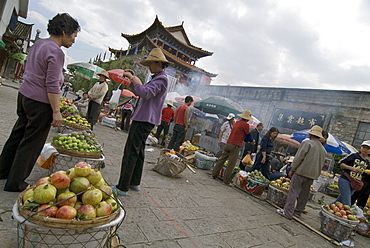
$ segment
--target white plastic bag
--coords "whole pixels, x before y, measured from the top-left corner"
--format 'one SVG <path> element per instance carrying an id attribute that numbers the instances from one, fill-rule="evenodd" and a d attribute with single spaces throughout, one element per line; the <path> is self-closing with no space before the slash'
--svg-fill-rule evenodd
<path id="1" fill-rule="evenodd" d="M 359 207 L 357 205 L 353 205 L 351 208 L 351 209 L 353 212 L 353 214 L 357 217 L 355 218 L 361 219 L 359 218 L 364 218 L 363 210 Z"/>
<path id="2" fill-rule="evenodd" d="M 146 145 L 153 145 L 158 144 L 158 142 L 157 138 L 151 135 L 149 135 L 146 140 Z"/>
<path id="3" fill-rule="evenodd" d="M 111 108 L 113 108 L 117 107 L 121 93 L 121 90 L 119 89 L 115 90 L 112 90 L 112 95 L 109 101 L 109 104 Z"/>

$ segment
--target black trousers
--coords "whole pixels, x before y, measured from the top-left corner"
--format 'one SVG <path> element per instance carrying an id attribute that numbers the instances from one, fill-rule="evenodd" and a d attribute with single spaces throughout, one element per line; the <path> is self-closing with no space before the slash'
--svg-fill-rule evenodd
<path id="1" fill-rule="evenodd" d="M 94 101 L 90 100 L 89 102 L 87 114 L 87 120 L 90 124 L 91 126 L 91 130 L 93 130 L 93 126 L 97 123 L 99 116 L 101 108 L 101 104 L 98 103 Z"/>
<path id="2" fill-rule="evenodd" d="M 168 149 L 174 149 L 175 151 L 179 151 L 179 146 L 184 142 L 186 134 L 185 126 L 183 125 L 176 124 L 174 127 L 173 132 L 173 134 L 168 146 Z"/>
<path id="3" fill-rule="evenodd" d="M 157 127 L 156 135 L 154 136 L 157 138 L 158 142 L 158 144 L 164 145 L 165 144 L 165 140 L 167 133 L 168 135 L 170 124 L 170 122 L 167 122 L 163 120 L 161 120 L 161 124 Z M 163 130 L 164 134 L 163 132 L 163 137 L 162 142 L 159 141 L 160 135 L 162 131 Z"/>
<path id="4" fill-rule="evenodd" d="M 132 121 L 128 136 L 124 150 L 124 154 L 122 159 L 121 172 L 117 188 L 123 191 L 128 191 L 130 185 L 136 186 L 140 185 L 142 174 L 143 167 L 145 156 L 145 143 L 147 138 L 154 126 L 152 123 L 144 122 Z"/>
<path id="5" fill-rule="evenodd" d="M 128 131 L 130 127 L 130 123 L 131 119 L 130 120 L 132 113 L 132 111 L 128 109 L 122 109 L 121 120 L 121 129 L 127 131 Z"/>
<path id="6" fill-rule="evenodd" d="M 50 105 L 42 102 L 35 101 L 26 97 L 19 93 L 17 101 L 17 111 L 18 119 L 15 124 L 10 135 L 3 148 L 0 158 L 0 179 L 8 179 L 3 190 L 18 192 L 22 191 L 29 185 L 24 181 L 30 174 L 38 157 L 40 154 L 47 138 L 51 126 L 52 118 L 52 110 Z"/>

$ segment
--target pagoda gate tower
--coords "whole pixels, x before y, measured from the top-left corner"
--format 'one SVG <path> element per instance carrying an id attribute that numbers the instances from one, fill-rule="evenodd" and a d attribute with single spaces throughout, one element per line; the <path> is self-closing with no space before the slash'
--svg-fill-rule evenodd
<path id="1" fill-rule="evenodd" d="M 168 92 L 173 91 L 176 85 L 180 84 L 185 86 L 198 85 L 209 85 L 211 82 L 211 78 L 215 77 L 218 75 L 206 71 L 194 65 L 199 58 L 213 55 L 213 53 L 202 49 L 191 44 L 187 36 L 182 23 L 181 25 L 169 27 L 164 27 L 156 15 L 156 17 L 153 23 L 150 27 L 138 34 L 129 35 L 121 33 L 121 36 L 125 38 L 129 43 L 129 46 L 127 50 L 120 50 L 109 48 L 109 50 L 117 58 L 128 56 L 134 56 L 138 54 L 147 54 L 154 48 L 160 48 L 169 61 L 174 64 L 165 69 L 167 75 L 169 80 Z"/>

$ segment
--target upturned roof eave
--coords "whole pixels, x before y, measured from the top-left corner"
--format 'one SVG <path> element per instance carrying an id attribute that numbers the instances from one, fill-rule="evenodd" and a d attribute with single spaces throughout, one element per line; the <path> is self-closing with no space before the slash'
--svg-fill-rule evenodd
<path id="1" fill-rule="evenodd" d="M 165 27 L 163 25 L 159 20 L 157 16 L 156 17 L 156 18 L 152 25 L 148 28 L 142 32 L 137 34 L 133 34 L 133 35 L 121 33 L 121 36 L 125 38 L 130 44 L 135 44 L 139 42 L 150 32 L 157 30 L 159 28 L 166 33 L 174 40 L 181 45 L 186 47 L 187 48 L 192 50 L 197 53 L 201 54 L 203 55 L 199 57 L 202 57 L 209 56 L 213 54 L 213 52 L 206 51 L 199 47 L 197 47 L 191 44 L 182 26 L 182 25 L 177 26 L 173 27 L 168 27 L 171 29 L 182 27 L 179 29 L 183 33 L 186 40 L 189 44 L 187 44 L 179 40 Z"/>

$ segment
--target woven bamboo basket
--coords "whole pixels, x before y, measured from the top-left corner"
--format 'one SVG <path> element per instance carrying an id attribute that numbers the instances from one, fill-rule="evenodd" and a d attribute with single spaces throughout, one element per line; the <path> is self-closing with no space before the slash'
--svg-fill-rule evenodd
<path id="1" fill-rule="evenodd" d="M 66 149 L 53 143 L 50 144 L 59 152 L 59 153 L 68 155 L 77 157 L 90 158 L 97 159 L 101 158 L 101 152 L 95 153 L 83 152 L 72 150 Z"/>
<path id="2" fill-rule="evenodd" d="M 114 212 L 108 216 L 99 217 L 91 219 L 82 220 L 74 219 L 62 219 L 42 216 L 38 215 L 31 211 L 23 209 L 23 199 L 22 201 L 23 194 L 28 190 L 25 190 L 19 195 L 18 200 L 18 205 L 19 213 L 27 220 L 37 225 L 55 228 L 63 229 L 67 229 L 88 228 L 95 227 L 106 224 L 110 222 L 115 219 L 121 209 L 119 208 Z"/>
<path id="3" fill-rule="evenodd" d="M 177 152 L 176 153 L 176 158 L 172 158 L 166 155 L 166 153 L 171 151 L 169 149 L 163 148 L 160 152 L 160 157 L 159 157 L 156 165 L 154 166 L 153 170 L 163 175 L 171 177 L 179 177 L 179 174 L 184 171 L 187 167 L 187 159 L 181 154 Z"/>
<path id="4" fill-rule="evenodd" d="M 289 190 L 289 189 L 275 185 L 271 185 L 271 183 L 269 186 L 280 190 L 284 192 L 288 192 Z"/>
<path id="5" fill-rule="evenodd" d="M 74 129 L 85 130 L 90 130 L 90 127 L 87 127 L 76 124 L 70 123 L 64 121 L 63 120 L 62 125 L 70 127 Z"/>

